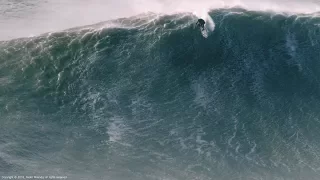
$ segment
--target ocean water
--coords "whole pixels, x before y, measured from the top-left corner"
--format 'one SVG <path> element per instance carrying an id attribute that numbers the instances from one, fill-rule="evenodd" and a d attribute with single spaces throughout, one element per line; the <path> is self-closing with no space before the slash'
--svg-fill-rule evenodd
<path id="1" fill-rule="evenodd" d="M 314 13 L 309 14 L 295 13 L 289 14 L 239 8 L 220 8 L 208 11 L 205 17 L 211 24 L 209 37 L 205 39 L 194 25 L 198 17 L 194 12 L 161 13 L 151 12 L 105 21 L 98 23 L 26 37 L 12 38 L 0 42 L 0 173 L 3 177 L 15 175 L 28 176 L 65 176 L 71 180 L 89 179 L 122 180 L 306 180 L 320 180 L 320 18 Z"/>

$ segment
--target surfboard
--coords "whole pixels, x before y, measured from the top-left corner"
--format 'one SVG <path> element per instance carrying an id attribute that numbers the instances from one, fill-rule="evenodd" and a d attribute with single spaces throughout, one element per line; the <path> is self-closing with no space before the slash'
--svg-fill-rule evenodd
<path id="1" fill-rule="evenodd" d="M 207 38 L 208 36 L 208 29 L 207 31 L 206 26 L 203 30 L 200 28 L 201 33 L 204 38 Z"/>

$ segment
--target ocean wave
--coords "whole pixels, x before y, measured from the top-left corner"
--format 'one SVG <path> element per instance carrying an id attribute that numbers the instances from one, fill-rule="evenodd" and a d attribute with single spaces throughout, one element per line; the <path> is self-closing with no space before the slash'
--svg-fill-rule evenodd
<path id="1" fill-rule="evenodd" d="M 287 15 L 238 9 L 214 9 L 206 15 L 213 20 L 215 26 L 208 38 L 203 38 L 198 28 L 194 25 L 198 18 L 194 13 L 165 14 L 149 13 L 103 22 L 93 25 L 69 29 L 58 32 L 0 42 L 0 97 L 1 130 L 0 139 L 0 157 L 4 165 L 0 167 L 0 174 L 20 173 L 37 174 L 47 173 L 51 170 L 58 175 L 67 175 L 71 179 L 79 179 L 93 175 L 92 179 L 234 179 L 317 179 L 319 175 L 319 120 L 319 62 L 320 18 L 312 16 Z"/>

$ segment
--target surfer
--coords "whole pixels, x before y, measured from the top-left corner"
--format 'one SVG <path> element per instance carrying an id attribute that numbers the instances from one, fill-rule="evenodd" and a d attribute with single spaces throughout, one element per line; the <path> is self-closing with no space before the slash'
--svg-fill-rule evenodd
<path id="1" fill-rule="evenodd" d="M 197 23 L 195 24 L 202 29 L 203 32 L 204 29 L 205 21 L 202 19 L 198 19 Z"/>

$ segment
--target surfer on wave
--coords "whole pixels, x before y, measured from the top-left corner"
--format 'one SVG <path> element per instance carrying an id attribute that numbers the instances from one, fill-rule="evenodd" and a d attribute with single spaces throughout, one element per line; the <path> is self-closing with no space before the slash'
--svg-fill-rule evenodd
<path id="1" fill-rule="evenodd" d="M 195 24 L 199 27 L 200 27 L 203 32 L 204 29 L 205 21 L 202 19 L 198 19 L 197 23 Z"/>

